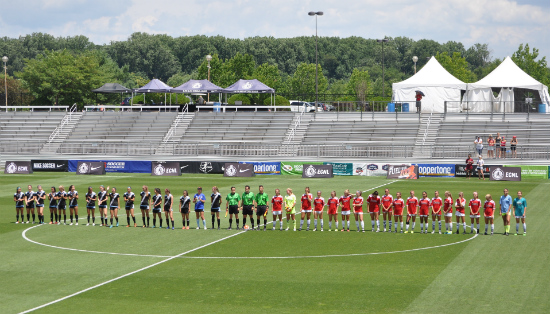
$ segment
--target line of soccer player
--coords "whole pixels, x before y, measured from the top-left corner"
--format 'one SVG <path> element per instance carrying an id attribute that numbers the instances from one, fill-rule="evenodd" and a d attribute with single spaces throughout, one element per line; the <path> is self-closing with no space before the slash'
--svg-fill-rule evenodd
<path id="1" fill-rule="evenodd" d="M 441 215 L 445 222 L 445 234 L 453 234 L 453 205 L 456 219 L 456 234 L 460 234 L 460 225 L 466 235 L 466 200 L 462 191 L 454 201 L 451 192 L 445 191 L 443 200 L 436 190 L 432 199 L 428 198 L 427 192 L 422 192 L 422 196 L 419 200 L 412 190 L 405 201 L 402 197 L 401 192 L 397 192 L 395 199 L 388 188 L 383 195 L 379 196 L 377 190 L 367 197 L 366 203 L 371 219 L 371 232 L 380 232 L 380 211 L 383 218 L 383 231 L 407 233 L 414 233 L 417 214 L 420 218 L 421 233 L 429 233 L 428 217 L 432 218 L 432 234 L 436 233 L 436 221 L 438 225 L 438 233 L 442 234 Z M 296 230 L 296 209 L 297 199 L 291 188 L 286 189 L 286 196 L 282 196 L 279 189 L 275 189 L 275 193 L 270 202 L 262 184 L 256 194 L 250 191 L 250 186 L 246 185 L 245 192 L 240 195 L 233 186 L 226 198 L 226 218 L 229 213 L 229 229 L 231 231 L 235 215 L 236 229 L 240 229 L 239 213 L 243 216 L 243 229 L 249 229 L 246 218 L 250 218 L 251 230 L 260 230 L 263 216 L 263 231 L 268 227 L 267 215 L 271 205 L 273 219 L 271 228 L 275 231 L 278 220 L 279 230 L 283 230 L 283 213 L 286 214 L 286 230 Z M 313 231 L 324 230 L 323 213 L 328 205 L 328 231 L 339 231 L 338 210 L 341 216 L 342 231 L 350 232 L 350 216 L 353 211 L 357 232 L 365 232 L 363 213 L 364 200 L 361 191 L 356 191 L 355 197 L 347 189 L 339 199 L 334 190 L 326 202 L 321 191 L 317 191 L 315 198 L 307 186 L 301 198 L 300 224 L 298 230 L 303 230 L 305 221 L 306 230 L 310 230 L 311 216 L 313 212 L 314 226 Z M 24 194 L 19 186 L 14 195 L 16 207 L 16 223 L 24 223 L 24 211 L 26 207 L 27 221 L 35 223 L 35 202 L 38 215 L 38 223 L 44 224 L 44 214 L 45 200 L 49 199 L 50 219 L 49 224 L 67 224 L 66 206 L 69 205 L 70 225 L 78 224 L 78 193 L 72 184 L 66 192 L 64 186 L 59 186 L 58 192 L 54 186 L 48 195 L 39 184 L 35 193 L 30 185 Z M 136 196 L 129 186 L 121 198 L 115 187 L 111 188 L 101 185 L 97 194 L 89 186 L 85 198 L 87 213 L 87 225 L 95 226 L 95 216 L 96 202 L 100 215 L 100 226 L 119 227 L 118 210 L 123 199 L 127 218 L 127 227 L 133 226 L 137 227 L 134 211 Z M 169 189 L 164 189 L 164 197 L 159 187 L 154 189 L 154 196 L 150 193 L 148 187 L 144 185 L 140 193 L 141 199 L 139 205 L 142 215 L 142 228 L 155 227 L 157 218 L 162 229 L 162 212 L 164 212 L 167 229 L 174 229 L 174 219 L 173 215 L 174 199 Z M 470 233 L 479 233 L 481 211 L 485 220 L 485 235 L 494 233 L 494 218 L 496 207 L 491 195 L 487 194 L 483 203 L 479 198 L 477 192 L 473 192 L 473 198 L 468 202 L 471 224 Z M 526 235 L 525 215 L 527 207 L 527 203 L 520 190 L 513 201 L 506 188 L 499 202 L 499 211 L 502 216 L 505 230 L 504 234 L 509 236 L 512 208 L 516 219 L 516 236 L 519 232 L 520 219 L 523 227 L 523 235 Z M 200 186 L 191 200 L 186 189 L 179 200 L 179 210 L 182 216 L 183 229 L 189 229 L 190 225 L 189 214 L 191 201 L 196 215 L 196 229 L 200 229 L 200 220 L 205 230 L 207 229 L 204 215 L 206 199 Z M 210 196 L 212 224 L 210 228 L 220 229 L 220 209 L 222 205 L 222 196 L 215 185 Z M 153 215 L 153 224 L 150 226 L 150 208 Z M 403 217 L 406 208 L 406 222 L 404 230 Z M 256 229 L 254 225 L 254 214 L 256 218 Z"/>

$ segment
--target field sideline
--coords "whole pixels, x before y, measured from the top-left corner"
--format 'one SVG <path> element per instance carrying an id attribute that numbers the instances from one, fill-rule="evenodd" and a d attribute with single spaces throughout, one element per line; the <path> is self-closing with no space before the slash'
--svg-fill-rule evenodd
<path id="1" fill-rule="evenodd" d="M 548 247 L 550 214 L 546 207 L 550 180 L 525 180 L 521 182 L 496 182 L 450 178 L 422 178 L 417 181 L 393 181 L 378 177 L 335 177 L 331 179 L 304 179 L 293 176 L 257 176 L 253 178 L 225 178 L 220 175 L 184 175 L 180 177 L 154 177 L 143 174 L 108 174 L 104 176 L 78 176 L 73 173 L 37 173 L 30 175 L 0 175 L 0 237 L 0 272 L 4 288 L 0 291 L 1 313 L 19 313 L 54 302 L 39 309 L 35 313 L 170 313 L 174 312 L 217 313 L 249 312 L 264 313 L 365 313 L 547 313 L 550 308 L 550 251 Z M 451 190 L 454 198 L 463 190 L 467 199 L 477 190 L 481 197 L 490 192 L 497 201 L 506 186 L 514 197 L 518 189 L 522 190 L 528 202 L 527 217 L 528 237 L 502 236 L 502 220 L 495 217 L 495 236 L 421 234 L 418 220 L 414 234 L 339 232 L 328 232 L 328 218 L 325 212 L 324 232 L 271 231 L 271 223 L 267 232 L 243 232 L 226 230 L 229 221 L 221 212 L 223 230 L 196 230 L 194 214 L 190 214 L 191 230 L 181 230 L 181 215 L 175 211 L 176 230 L 127 228 L 124 209 L 119 214 L 120 228 L 85 227 L 84 193 L 90 184 L 97 193 L 99 184 L 116 186 L 121 195 L 129 184 L 138 196 L 142 186 L 169 188 L 177 201 L 184 188 L 193 196 L 197 186 L 202 186 L 209 202 L 209 189 L 217 184 L 224 199 L 232 185 L 242 194 L 247 183 L 255 194 L 262 183 L 270 198 L 275 188 L 293 188 L 298 198 L 309 185 L 313 194 L 321 189 L 326 200 L 334 189 L 339 197 L 345 189 L 364 191 L 364 198 L 376 188 L 382 194 L 386 186 L 394 196 L 398 190 L 406 197 L 412 188 L 419 197 L 424 189 L 431 198 L 434 190 Z M 50 186 L 75 184 L 80 196 L 80 226 L 15 224 L 13 195 L 18 185 L 25 191 L 27 184 L 42 185 L 47 192 Z M 365 214 L 365 229 L 370 230 L 370 217 Z M 136 209 L 136 222 L 141 226 L 141 216 Z M 49 222 L 49 210 L 45 209 L 45 222 Z M 350 227 L 355 232 L 355 223 L 352 215 Z M 210 226 L 210 214 L 206 211 L 206 223 Z M 515 234 L 515 220 L 510 231 Z"/>

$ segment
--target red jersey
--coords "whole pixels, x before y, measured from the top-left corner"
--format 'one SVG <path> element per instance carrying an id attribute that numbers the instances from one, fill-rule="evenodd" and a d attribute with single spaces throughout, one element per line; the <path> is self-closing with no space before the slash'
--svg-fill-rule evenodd
<path id="1" fill-rule="evenodd" d="M 494 210 L 496 206 L 494 201 L 492 200 L 490 201 L 486 201 L 484 205 L 484 213 L 485 217 L 492 217 L 494 212 Z"/>
<path id="2" fill-rule="evenodd" d="M 377 196 L 369 195 L 367 201 L 369 204 L 369 212 L 373 213 L 374 212 L 379 212 L 379 205 L 381 204 L 381 200 L 379 196 Z"/>
<path id="3" fill-rule="evenodd" d="M 325 207 L 325 202 L 323 197 L 319 197 L 314 199 L 314 210 L 318 212 L 321 211 L 323 211 L 324 205 Z"/>
<path id="4" fill-rule="evenodd" d="M 479 211 L 481 207 L 481 200 L 479 199 L 471 199 L 469 203 L 470 210 L 470 214 L 473 215 L 479 215 Z"/>
<path id="5" fill-rule="evenodd" d="M 282 195 L 276 196 L 276 195 L 272 197 L 271 203 L 273 204 L 272 207 L 272 211 L 282 211 L 282 205 L 284 200 Z"/>
<path id="6" fill-rule="evenodd" d="M 328 204 L 329 208 L 328 210 L 328 214 L 332 215 L 336 215 L 339 203 L 339 199 L 335 197 L 331 197 L 330 199 L 329 197 Z"/>
<path id="7" fill-rule="evenodd" d="M 465 212 L 465 199 L 460 197 L 456 199 L 455 207 L 457 212 L 464 214 Z"/>
<path id="8" fill-rule="evenodd" d="M 444 209 L 445 213 L 451 213 L 453 212 L 452 208 L 453 200 L 451 197 L 449 197 L 445 199 L 444 204 Z"/>
<path id="9" fill-rule="evenodd" d="M 346 196 L 341 196 L 339 200 L 339 204 L 340 203 L 342 207 L 342 211 L 350 211 L 350 204 L 352 196 L 350 195 Z"/>
<path id="10" fill-rule="evenodd" d="M 403 212 L 404 204 L 404 203 L 403 199 L 399 198 L 400 199 L 395 199 L 393 202 L 393 207 L 394 215 L 397 216 L 401 216 Z"/>
<path id="11" fill-rule="evenodd" d="M 408 197 L 407 202 L 407 208 L 408 214 L 416 214 L 419 201 L 418 200 L 416 197 Z"/>
<path id="12" fill-rule="evenodd" d="M 387 195 L 383 195 L 381 199 L 382 201 L 383 209 L 382 207 L 383 211 L 390 211 L 393 202 L 393 198 L 391 194 Z"/>
<path id="13" fill-rule="evenodd" d="M 303 194 L 301 198 L 302 207 L 300 207 L 304 210 L 311 210 L 311 204 L 312 194 L 310 193 L 306 194 Z"/>
<path id="14" fill-rule="evenodd" d="M 354 211 L 354 212 L 359 213 L 359 212 L 363 212 L 362 208 L 363 202 L 363 197 L 359 196 L 360 197 L 356 197 L 353 199 Z"/>
<path id="15" fill-rule="evenodd" d="M 432 199 L 430 206 L 432 207 L 432 213 L 435 214 L 440 214 L 440 211 L 443 204 L 443 200 L 439 197 Z"/>
<path id="16" fill-rule="evenodd" d="M 423 216 L 425 216 L 429 215 L 429 210 L 431 202 L 429 198 L 424 198 L 426 199 L 420 199 L 419 202 L 420 209 L 419 214 Z"/>

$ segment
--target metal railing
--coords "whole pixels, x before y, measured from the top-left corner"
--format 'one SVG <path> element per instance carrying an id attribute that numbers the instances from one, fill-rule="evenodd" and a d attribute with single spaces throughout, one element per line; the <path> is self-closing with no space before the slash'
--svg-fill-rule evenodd
<path id="1" fill-rule="evenodd" d="M 37 111 L 67 111 L 69 110 L 69 106 L 2 106 L 1 105 L 0 110 L 8 112 L 9 111 L 28 111 L 32 112 Z"/>
<path id="2" fill-rule="evenodd" d="M 529 114 L 546 113 L 546 104 L 521 101 L 516 101 L 497 100 L 493 101 L 444 101 L 444 111 L 445 115 L 449 113 L 465 114 L 467 116 L 474 114 L 502 114 L 505 119 L 506 114 L 521 113 L 527 113 L 527 118 L 529 118 Z M 539 106 L 544 106 L 544 111 L 539 110 Z"/>
<path id="3" fill-rule="evenodd" d="M 84 106 L 84 111 L 97 111 L 101 112 L 106 111 L 120 111 L 135 112 L 140 111 L 138 112 L 147 111 L 179 111 L 180 106 L 167 105 L 157 106 L 125 106 L 103 105 L 95 106 Z"/>
<path id="4" fill-rule="evenodd" d="M 174 125 L 169 129 L 163 140 L 163 143 L 167 143 L 176 132 L 177 130 L 177 128 L 180 122 L 183 121 L 183 117 L 187 112 L 188 114 L 188 106 L 189 105 L 185 104 L 181 111 L 175 119 L 174 121 Z"/>
<path id="5" fill-rule="evenodd" d="M 65 115 L 61 121 L 59 126 L 56 127 L 56 128 L 49 137 L 48 142 L 49 143 L 56 139 L 56 138 L 63 129 L 63 127 L 67 124 L 72 121 L 72 115 L 76 110 L 78 105 L 74 104 L 72 105 L 70 109 L 68 114 Z"/>
<path id="6" fill-rule="evenodd" d="M 200 113 L 201 109 L 205 111 L 221 112 L 250 111 L 258 112 L 256 111 L 288 111 L 292 110 L 290 106 L 260 106 L 238 105 L 225 105 L 221 106 L 203 105 L 196 105 L 196 111 Z"/>
<path id="7" fill-rule="evenodd" d="M 290 130 L 288 135 L 284 142 L 284 144 L 287 144 L 291 142 L 294 138 L 296 131 L 296 129 L 300 126 L 301 120 L 305 112 L 306 111 L 301 111 L 296 120 L 293 126 Z"/>

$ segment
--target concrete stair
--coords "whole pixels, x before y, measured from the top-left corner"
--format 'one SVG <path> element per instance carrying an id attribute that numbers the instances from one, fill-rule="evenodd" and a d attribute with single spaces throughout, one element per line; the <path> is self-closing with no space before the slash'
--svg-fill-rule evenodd
<path id="1" fill-rule="evenodd" d="M 164 137 L 162 143 L 158 147 L 155 153 L 157 155 L 173 154 L 173 144 L 180 141 L 184 135 L 191 122 L 195 116 L 195 112 L 182 112 L 177 115 L 172 124 L 170 128 Z"/>
<path id="2" fill-rule="evenodd" d="M 40 150 L 40 154 L 47 154 L 56 153 L 61 144 L 64 142 L 74 129 L 81 119 L 84 113 L 82 112 L 70 112 L 65 115 L 60 123 L 52 133 L 47 141 Z"/>
<path id="3" fill-rule="evenodd" d="M 415 158 L 430 157 L 426 155 L 430 154 L 430 147 L 434 145 L 438 134 L 440 125 L 444 118 L 444 114 L 436 113 L 432 114 L 421 114 L 421 125 L 418 131 L 415 144 L 413 153 L 413 157 Z"/>

